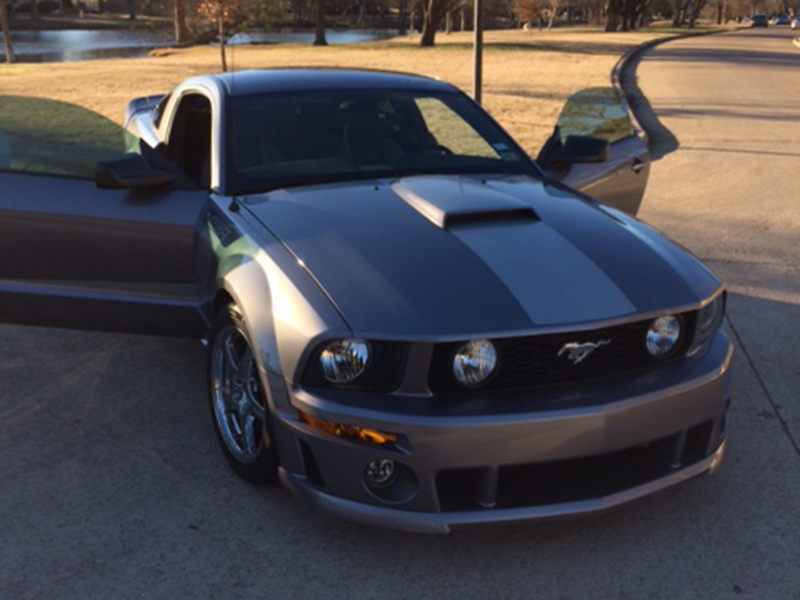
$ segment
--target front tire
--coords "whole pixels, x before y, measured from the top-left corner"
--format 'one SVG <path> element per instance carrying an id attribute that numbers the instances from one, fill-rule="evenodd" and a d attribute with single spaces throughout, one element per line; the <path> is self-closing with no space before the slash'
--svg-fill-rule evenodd
<path id="1" fill-rule="evenodd" d="M 213 328 L 208 360 L 209 395 L 211 411 L 216 434 L 225 458 L 236 473 L 249 482 L 259 484 L 270 483 L 276 480 L 279 461 L 275 445 L 267 395 L 263 387 L 253 347 L 246 329 L 243 316 L 235 305 L 229 305 L 219 313 Z"/>

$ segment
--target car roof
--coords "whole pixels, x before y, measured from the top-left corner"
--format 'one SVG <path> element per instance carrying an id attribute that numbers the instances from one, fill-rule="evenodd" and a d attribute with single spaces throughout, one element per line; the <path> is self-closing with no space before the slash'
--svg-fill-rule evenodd
<path id="1" fill-rule="evenodd" d="M 391 89 L 401 90 L 406 89 L 434 91 L 454 91 L 453 87 L 446 83 L 426 77 L 409 74 L 381 71 L 327 68 L 293 68 L 246 71 L 220 74 L 211 76 L 222 85 L 228 95 L 235 96 L 243 96 L 256 94 L 301 91 L 372 89 L 380 90 Z"/>

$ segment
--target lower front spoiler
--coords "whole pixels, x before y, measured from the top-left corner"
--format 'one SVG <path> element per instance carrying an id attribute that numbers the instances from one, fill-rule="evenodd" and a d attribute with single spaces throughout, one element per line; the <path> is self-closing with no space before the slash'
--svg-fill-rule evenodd
<path id="1" fill-rule="evenodd" d="M 596 514 L 644 497 L 700 475 L 706 472 L 713 473 L 721 464 L 727 448 L 724 439 L 717 450 L 703 460 L 656 480 L 603 497 L 556 504 L 520 508 L 488 509 L 478 511 L 439 513 L 399 510 L 360 503 L 330 495 L 316 489 L 303 478 L 292 475 L 280 468 L 280 477 L 283 484 L 293 492 L 304 498 L 321 511 L 332 516 L 361 524 L 418 533 L 449 533 L 453 527 L 490 524 L 516 523 Z"/>

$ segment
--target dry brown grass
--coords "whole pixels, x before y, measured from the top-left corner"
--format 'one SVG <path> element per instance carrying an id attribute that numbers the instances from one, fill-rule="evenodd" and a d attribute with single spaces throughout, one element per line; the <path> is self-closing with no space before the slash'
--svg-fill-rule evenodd
<path id="1" fill-rule="evenodd" d="M 484 105 L 526 150 L 534 154 L 551 131 L 565 98 L 581 88 L 608 85 L 611 68 L 626 49 L 654 38 L 672 34 L 660 32 L 605 34 L 591 28 L 549 31 L 487 31 L 484 73 Z M 133 97 L 164 92 L 187 77 L 219 71 L 219 54 L 217 48 L 201 47 L 182 50 L 163 50 L 146 59 L 101 60 L 78 63 L 0 66 L 0 94 L 48 98 L 83 106 L 119 123 L 127 102 Z M 294 45 L 279 45 L 255 47 L 235 47 L 230 60 L 237 70 L 289 66 L 327 66 L 381 69 L 418 73 L 443 79 L 468 92 L 471 88 L 472 66 L 471 33 L 437 36 L 437 47 L 429 49 L 417 48 L 414 38 L 325 48 Z"/>

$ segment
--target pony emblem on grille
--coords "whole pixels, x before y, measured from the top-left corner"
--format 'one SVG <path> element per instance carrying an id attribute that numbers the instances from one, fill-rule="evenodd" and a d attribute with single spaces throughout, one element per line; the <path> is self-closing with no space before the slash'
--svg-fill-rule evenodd
<path id="1" fill-rule="evenodd" d="M 612 340 L 609 339 L 596 342 L 588 342 L 584 343 L 572 342 L 566 344 L 559 350 L 558 355 L 559 357 L 568 352 L 568 359 L 572 361 L 574 364 L 578 364 L 584 360 L 598 348 L 610 344 Z"/>

